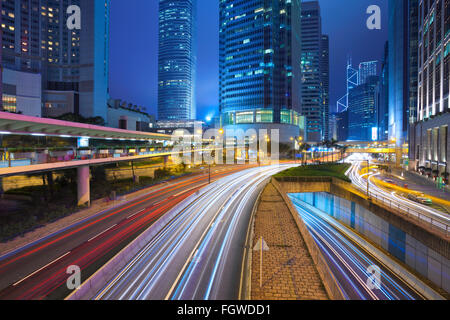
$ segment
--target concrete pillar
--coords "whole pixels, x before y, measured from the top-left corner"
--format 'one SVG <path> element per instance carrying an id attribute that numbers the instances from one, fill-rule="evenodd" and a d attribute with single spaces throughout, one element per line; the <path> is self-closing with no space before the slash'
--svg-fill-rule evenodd
<path id="1" fill-rule="evenodd" d="M 166 155 L 165 157 L 164 155 L 164 168 L 166 168 L 168 163 L 169 158 L 170 157 Z"/>
<path id="2" fill-rule="evenodd" d="M 77 179 L 78 201 L 78 206 L 82 206 L 88 204 L 86 205 L 90 206 L 90 173 L 89 166 L 84 166 L 82 167 L 78 167 L 77 171 L 78 181 Z"/>

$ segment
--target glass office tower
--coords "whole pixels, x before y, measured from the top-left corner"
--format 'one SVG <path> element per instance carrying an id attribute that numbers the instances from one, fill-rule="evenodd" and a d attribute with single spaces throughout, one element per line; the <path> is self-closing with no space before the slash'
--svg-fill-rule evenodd
<path id="1" fill-rule="evenodd" d="M 158 73 L 158 116 L 159 120 L 194 120 L 196 117 L 196 101 L 195 97 L 196 75 L 196 0 L 159 0 L 159 40 Z"/>
<path id="2" fill-rule="evenodd" d="M 324 107 L 322 103 L 322 94 L 321 53 L 322 34 L 320 6 L 318 1 L 302 2 L 301 24 L 302 30 L 302 62 L 301 60 L 303 82 L 302 80 L 302 108 L 301 113 L 306 117 L 307 125 L 307 140 L 313 142 L 319 142 L 323 140 L 329 128 L 324 126 L 325 122 L 324 120 L 325 116 Z"/>
<path id="3" fill-rule="evenodd" d="M 360 85 L 365 83 L 367 82 L 367 78 L 372 76 L 376 76 L 377 74 L 378 61 L 371 61 L 367 62 L 364 62 L 360 63 L 359 68 L 359 81 L 358 81 Z"/>
<path id="4" fill-rule="evenodd" d="M 378 123 L 377 114 L 378 106 L 377 89 L 379 77 L 375 76 L 370 76 L 366 78 L 364 83 L 350 90 L 349 97 L 348 120 L 348 140 L 357 141 L 376 141 L 378 138 Z"/>
<path id="5" fill-rule="evenodd" d="M 328 35 L 322 35 L 321 44 L 321 63 L 320 67 L 322 80 L 321 81 L 322 95 L 323 117 L 322 117 L 324 132 L 324 140 L 331 140 L 333 137 L 330 126 L 330 118 L 329 95 L 329 88 L 330 74 L 329 67 L 330 63 L 329 56 L 329 39 Z"/>
<path id="6" fill-rule="evenodd" d="M 300 1 L 256 0 L 240 1 L 220 0 L 220 34 L 219 101 L 222 125 L 226 126 L 245 125 L 256 127 L 280 127 L 284 125 L 296 127 L 297 131 L 290 131 L 293 136 L 297 136 L 299 127 L 302 122 L 300 118 L 301 82 L 301 48 Z"/>
<path id="7" fill-rule="evenodd" d="M 414 99 L 411 99 L 410 92 L 416 92 L 417 88 L 414 84 L 417 79 L 417 68 L 414 62 L 417 61 L 417 42 L 418 0 L 390 0 L 389 3 L 389 76 L 389 139 L 396 142 L 399 148 L 408 141 L 408 134 L 410 118 L 414 116 L 416 107 Z"/>

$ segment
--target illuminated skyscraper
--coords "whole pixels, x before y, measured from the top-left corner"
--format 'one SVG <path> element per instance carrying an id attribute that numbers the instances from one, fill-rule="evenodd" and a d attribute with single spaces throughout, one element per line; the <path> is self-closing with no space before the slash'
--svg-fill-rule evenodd
<path id="1" fill-rule="evenodd" d="M 220 34 L 219 103 L 223 126 L 231 126 L 238 125 L 242 127 L 249 126 L 253 128 L 280 128 L 281 139 L 289 135 L 294 137 L 299 135 L 300 117 L 301 72 L 300 9 L 301 2 L 297 0 L 290 1 L 260 0 L 242 1 L 220 0 Z"/>
<path id="2" fill-rule="evenodd" d="M 322 59 L 322 54 L 321 50 L 322 44 L 322 26 L 320 8 L 318 1 L 302 2 L 302 16 L 301 20 L 302 26 L 302 79 L 302 109 L 301 113 L 306 117 L 306 123 L 307 141 L 314 142 L 318 142 L 323 140 L 328 129 L 328 124 L 325 128 L 325 114 L 322 96 L 323 92 L 322 83 L 323 78 L 321 73 Z"/>
<path id="3" fill-rule="evenodd" d="M 389 125 L 388 127 L 389 119 L 389 55 L 388 42 L 386 42 L 384 50 L 384 54 L 381 65 L 381 69 L 379 85 L 378 91 L 379 93 L 378 118 L 378 139 L 381 141 L 387 141 L 388 139 Z"/>
<path id="4" fill-rule="evenodd" d="M 364 62 L 360 63 L 359 68 L 359 79 L 357 83 L 362 84 L 366 83 L 368 77 L 377 75 L 377 71 L 378 61 L 372 61 L 368 62 Z"/>
<path id="5" fill-rule="evenodd" d="M 378 139 L 378 119 L 377 115 L 378 103 L 377 89 L 379 77 L 375 76 L 369 76 L 364 83 L 350 90 L 349 96 L 348 119 L 348 139 L 356 141 L 374 141 Z"/>
<path id="6" fill-rule="evenodd" d="M 414 99 L 411 99 L 410 92 L 416 92 L 417 85 L 413 85 L 417 77 L 417 65 L 413 63 L 417 60 L 417 37 L 418 31 L 417 27 L 418 15 L 418 0 L 390 0 L 389 3 L 389 107 L 389 139 L 396 141 L 398 148 L 408 141 L 408 134 L 410 118 L 414 116 L 416 107 Z"/>
<path id="7" fill-rule="evenodd" d="M 2 55 L 3 55 L 2 52 L 3 45 L 0 44 L 0 111 L 3 110 L 3 88 L 2 90 L 3 82 L 2 72 L 3 68 Z M 2 16 L 3 16 L 0 12 L 0 28 L 2 24 Z"/>
<path id="8" fill-rule="evenodd" d="M 196 100 L 195 96 L 196 78 L 196 11 L 197 0 L 159 0 L 159 40 L 158 73 L 158 116 L 159 120 L 194 120 L 196 117 Z"/>
<path id="9" fill-rule="evenodd" d="M 323 137 L 326 141 L 332 139 L 332 134 L 330 131 L 330 121 L 329 98 L 329 81 L 330 77 L 329 68 L 329 39 L 328 35 L 322 35 L 321 44 L 321 60 L 320 67 L 321 77 L 322 99 L 322 108 L 323 116 L 322 118 L 324 131 L 323 133 Z"/>

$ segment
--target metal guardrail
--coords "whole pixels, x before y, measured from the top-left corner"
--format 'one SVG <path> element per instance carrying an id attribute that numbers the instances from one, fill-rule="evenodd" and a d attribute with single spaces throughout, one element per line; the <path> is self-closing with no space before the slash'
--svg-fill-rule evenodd
<path id="1" fill-rule="evenodd" d="M 400 215 L 405 215 L 409 218 L 421 223 L 426 223 L 428 227 L 440 233 L 446 237 L 450 237 L 450 226 L 443 222 L 430 216 L 397 203 L 386 197 L 373 193 L 369 193 L 369 197 L 372 202 L 386 209 L 394 212 Z M 309 182 L 313 183 L 322 182 L 326 183 L 327 182 L 347 188 L 352 184 L 332 177 L 277 177 L 276 180 L 282 182 Z M 367 197 L 367 193 L 365 191 L 360 193 Z"/>
<path id="2" fill-rule="evenodd" d="M 108 149 L 94 148 L 87 150 L 74 148 L 63 151 L 53 151 L 46 149 L 36 149 L 33 151 L 21 151 L 11 152 L 6 149 L 0 150 L 1 158 L 0 163 L 0 167 L 4 168 L 31 165 L 48 164 L 53 163 L 68 162 L 80 160 L 88 160 L 112 158 L 118 158 L 134 156 L 157 155 L 157 154 L 171 152 L 171 148 L 137 148 L 127 148 L 119 149 L 115 148 Z"/>
<path id="3" fill-rule="evenodd" d="M 305 182 L 318 183 L 316 182 L 330 183 L 334 180 L 333 179 L 332 177 L 278 177 L 274 178 L 278 181 L 285 182 Z"/>
<path id="4" fill-rule="evenodd" d="M 174 151 L 172 147 L 137 147 L 133 148 L 127 147 L 122 148 L 112 148 L 108 149 L 102 148 L 80 149 L 75 148 L 62 151 L 53 151 L 46 149 L 35 149 L 34 151 L 18 152 L 11 152 L 6 149 L 0 149 L 0 168 L 8 168 L 35 165 L 41 165 L 59 163 L 69 163 L 75 161 L 109 159 L 116 159 L 134 157 L 157 157 L 177 154 L 190 153 L 185 150 Z M 213 151 L 213 149 L 192 149 L 190 152 L 193 153 L 198 152 Z"/>
<path id="5" fill-rule="evenodd" d="M 381 195 L 375 194 L 369 192 L 369 197 L 372 201 L 380 206 L 400 214 L 406 214 L 407 217 L 421 223 L 425 222 L 432 230 L 435 230 L 447 237 L 450 237 L 450 227 L 449 225 L 420 212 L 412 209 L 408 207 L 392 201 L 392 199 L 387 198 Z"/>

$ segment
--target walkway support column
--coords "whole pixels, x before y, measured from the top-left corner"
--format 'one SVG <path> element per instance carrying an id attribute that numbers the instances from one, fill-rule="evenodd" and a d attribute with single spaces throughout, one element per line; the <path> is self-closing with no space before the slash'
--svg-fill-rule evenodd
<path id="1" fill-rule="evenodd" d="M 77 170 L 77 174 L 78 178 L 77 182 L 78 198 L 78 206 L 82 206 L 86 205 L 90 206 L 90 173 L 89 166 L 84 166 L 82 167 L 78 167 Z"/>

